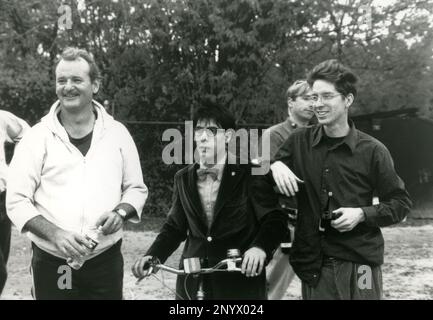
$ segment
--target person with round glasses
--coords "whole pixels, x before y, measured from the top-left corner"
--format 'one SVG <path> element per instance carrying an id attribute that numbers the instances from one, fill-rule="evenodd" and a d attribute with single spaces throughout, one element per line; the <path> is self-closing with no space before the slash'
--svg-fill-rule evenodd
<path id="1" fill-rule="evenodd" d="M 292 134 L 277 153 L 271 167 L 273 178 L 280 191 L 287 195 L 296 195 L 298 202 L 298 213 L 295 236 L 290 256 L 290 263 L 302 282 L 302 295 L 304 299 L 382 299 L 382 275 L 381 266 L 384 261 L 384 240 L 380 228 L 401 222 L 408 214 L 412 204 L 403 182 L 394 169 L 393 160 L 387 148 L 376 139 L 357 129 L 349 117 L 349 111 L 355 100 L 357 93 L 356 83 L 358 79 L 351 70 L 336 60 L 327 60 L 314 67 L 308 76 L 308 82 L 312 89 L 313 107 L 318 122 L 316 126 L 301 128 Z M 373 203 L 373 195 L 378 195 L 379 203 Z"/>

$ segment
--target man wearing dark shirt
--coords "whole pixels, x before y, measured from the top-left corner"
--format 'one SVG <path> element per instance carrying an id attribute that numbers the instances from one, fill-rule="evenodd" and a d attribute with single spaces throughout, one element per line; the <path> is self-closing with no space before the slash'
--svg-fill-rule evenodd
<path id="1" fill-rule="evenodd" d="M 281 192 L 290 195 L 297 194 L 299 210 L 295 237 L 291 253 L 290 261 L 295 271 L 302 281 L 302 294 L 304 299 L 380 299 L 382 295 L 382 281 L 381 266 L 384 255 L 384 241 L 380 228 L 397 223 L 404 219 L 408 213 L 412 204 L 402 181 L 395 172 L 392 158 L 386 147 L 376 139 L 356 129 L 353 123 L 348 118 L 348 110 L 356 96 L 356 76 L 347 68 L 335 60 L 328 60 L 316 66 L 308 76 L 308 81 L 313 91 L 315 113 L 319 124 L 313 127 L 303 128 L 292 134 L 277 154 L 271 168 L 274 179 Z M 372 199 L 377 194 L 381 203 L 372 205 Z"/>

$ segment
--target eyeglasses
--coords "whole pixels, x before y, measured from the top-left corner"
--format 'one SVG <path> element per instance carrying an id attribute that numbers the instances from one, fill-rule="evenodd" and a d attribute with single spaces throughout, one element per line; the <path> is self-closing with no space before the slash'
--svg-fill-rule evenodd
<path id="1" fill-rule="evenodd" d="M 319 99 L 323 102 L 326 102 L 331 100 L 337 96 L 342 96 L 342 94 L 340 93 L 326 93 L 322 94 L 315 94 L 311 96 L 311 100 L 318 103 Z"/>
<path id="2" fill-rule="evenodd" d="M 314 96 L 310 95 L 304 95 L 300 96 L 297 96 L 306 101 L 315 101 L 314 98 Z"/>
<path id="3" fill-rule="evenodd" d="M 194 131 L 195 136 L 202 136 L 205 131 L 208 137 L 211 136 L 216 136 L 218 132 L 218 130 L 223 130 L 223 129 L 216 127 L 196 127 L 195 126 Z"/>

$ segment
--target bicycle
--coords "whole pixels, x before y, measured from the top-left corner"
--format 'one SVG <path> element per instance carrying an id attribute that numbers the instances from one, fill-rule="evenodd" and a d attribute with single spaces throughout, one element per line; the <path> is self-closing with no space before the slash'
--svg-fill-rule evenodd
<path id="1" fill-rule="evenodd" d="M 239 249 L 228 249 L 227 258 L 220 261 L 214 266 L 210 268 L 201 268 L 200 258 L 195 257 L 184 259 L 183 264 L 185 269 L 178 269 L 161 264 L 157 258 L 153 258 L 146 267 L 148 271 L 146 275 L 137 280 L 136 285 L 138 285 L 142 280 L 151 276 L 152 275 L 166 287 L 162 279 L 162 281 L 155 276 L 155 273 L 161 270 L 169 272 L 178 275 L 185 275 L 184 285 L 185 291 L 189 300 L 192 300 L 186 287 L 186 281 L 190 275 L 198 277 L 198 284 L 199 282 L 197 293 L 195 298 L 198 300 L 204 300 L 205 296 L 203 285 L 203 275 L 218 272 L 241 272 L 241 268 L 237 266 L 242 260 Z M 174 291 L 175 294 L 181 298 L 179 294 Z"/>

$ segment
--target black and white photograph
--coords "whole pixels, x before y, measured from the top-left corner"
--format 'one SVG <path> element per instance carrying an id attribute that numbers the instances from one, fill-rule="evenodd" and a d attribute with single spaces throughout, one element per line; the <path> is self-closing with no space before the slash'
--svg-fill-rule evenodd
<path id="1" fill-rule="evenodd" d="M 0 300 L 116 300 L 165 301 L 160 314 L 191 318 L 249 315 L 258 319 L 270 312 L 264 300 L 433 300 L 433 0 L 0 0 L 0 249 Z M 184 300 L 213 300 L 214 304 L 185 304 Z"/>

